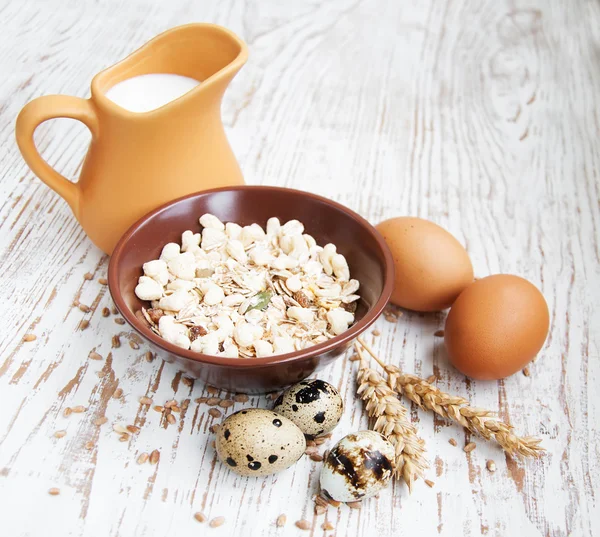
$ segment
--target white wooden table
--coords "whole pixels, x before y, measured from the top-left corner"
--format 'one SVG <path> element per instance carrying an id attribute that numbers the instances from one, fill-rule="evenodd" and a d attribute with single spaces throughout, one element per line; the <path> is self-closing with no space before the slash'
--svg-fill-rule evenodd
<path id="1" fill-rule="evenodd" d="M 127 343 L 130 332 L 100 311 L 112 304 L 107 289 L 97 280 L 106 276 L 107 258 L 88 241 L 64 202 L 29 172 L 14 143 L 14 120 L 22 105 L 38 95 L 53 93 L 87 96 L 91 78 L 164 29 L 193 20 L 225 24 L 248 42 L 251 57 L 227 93 L 222 111 L 228 134 L 249 183 L 283 185 L 313 191 L 345 203 L 375 223 L 387 217 L 410 214 L 430 218 L 448 229 L 467 246 L 478 276 L 501 272 L 523 275 L 543 290 L 551 310 L 551 334 L 529 377 L 518 374 L 499 383 L 468 382 L 447 363 L 442 340 L 432 334 L 443 326 L 444 315 L 405 314 L 396 325 L 380 319 L 376 346 L 385 359 L 424 376 L 438 372 L 440 388 L 469 397 L 475 405 L 495 410 L 524 434 L 542 435 L 548 453 L 540 462 L 512 462 L 496 446 L 479 442 L 474 453 L 464 454 L 465 432 L 413 408 L 412 417 L 427 443 L 433 488 L 419 482 L 411 496 L 400 482 L 358 510 L 330 508 L 327 515 L 338 537 L 407 535 L 582 536 L 597 534 L 600 521 L 599 408 L 599 187 L 600 3 L 591 1 L 360 1 L 290 2 L 98 0 L 5 0 L 0 3 L 0 218 L 1 271 L 0 353 L 0 536 L 323 535 L 324 516 L 312 515 L 320 464 L 305 459 L 284 473 L 262 479 L 238 478 L 217 462 L 208 429 L 214 421 L 193 399 L 207 394 L 203 385 L 187 386 L 172 365 L 144 359 L 145 347 L 135 351 Z M 83 126 L 61 119 L 39 129 L 36 140 L 50 163 L 67 175 L 75 178 L 89 138 Z M 320 376 L 340 387 L 348 407 L 335 438 L 368 425 L 354 394 L 355 365 L 342 358 Z M 161 426 L 159 413 L 144 410 L 137 400 L 147 394 L 159 405 L 172 398 L 193 401 L 176 426 Z M 123 443 L 111 429 L 112 423 L 137 424 L 141 432 Z M 209 517 L 225 516 L 226 524 L 214 530 L 192 518 L 199 510 Z M 138 454 L 160 449 L 159 465 L 135 464 Z M 302 532 L 292 524 L 303 517 L 312 523 L 311 532 Z M 64 409 L 80 405 L 88 410 L 64 418 Z M 111 350 L 111 337 L 121 333 L 123 346 Z M 285 512 L 288 525 L 276 529 L 275 518 Z M 267 406 L 266 397 L 252 397 L 250 405 Z M 489 458 L 498 464 L 494 474 L 484 468 Z M 103 356 L 101 362 L 87 359 L 93 349 Z M 99 428 L 92 422 L 103 415 L 109 422 Z M 23 343 L 24 334 L 36 334 L 37 340 Z M 73 306 L 75 301 L 90 307 L 89 313 Z M 57 497 L 47 493 L 52 486 L 61 489 Z"/>

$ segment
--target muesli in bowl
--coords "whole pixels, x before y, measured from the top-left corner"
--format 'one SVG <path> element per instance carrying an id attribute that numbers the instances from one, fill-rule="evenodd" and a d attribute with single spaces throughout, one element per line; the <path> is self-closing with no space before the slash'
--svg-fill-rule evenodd
<path id="1" fill-rule="evenodd" d="M 354 322 L 359 286 L 358 280 L 351 278 L 347 261 L 332 243 L 319 246 L 300 221 L 293 219 L 283 224 L 274 216 L 266 221 L 266 231 L 258 222 L 243 227 L 233 222 L 224 223 L 212 214 L 206 213 L 199 218 L 201 231 L 183 231 L 180 244 L 172 242 L 165 245 L 159 257 L 143 264 L 143 275 L 139 279 L 134 292 L 139 299 L 151 303 L 135 314 L 159 336 L 179 347 L 207 355 L 240 358 L 264 357 L 299 351 L 326 341 L 346 331 Z"/>

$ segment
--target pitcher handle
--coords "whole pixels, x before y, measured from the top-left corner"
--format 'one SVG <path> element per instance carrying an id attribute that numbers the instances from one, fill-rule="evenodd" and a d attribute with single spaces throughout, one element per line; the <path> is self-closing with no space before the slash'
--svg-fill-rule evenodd
<path id="1" fill-rule="evenodd" d="M 50 95 L 37 98 L 25 105 L 18 116 L 16 124 L 16 138 L 18 146 L 26 163 L 39 178 L 62 197 L 66 200 L 77 217 L 78 209 L 78 199 L 79 187 L 51 167 L 42 157 L 36 148 L 33 135 L 36 129 L 40 124 L 50 119 L 67 118 L 79 120 L 86 125 L 92 134 L 92 140 L 97 136 L 97 128 L 98 122 L 96 113 L 90 100 L 64 95 Z"/>

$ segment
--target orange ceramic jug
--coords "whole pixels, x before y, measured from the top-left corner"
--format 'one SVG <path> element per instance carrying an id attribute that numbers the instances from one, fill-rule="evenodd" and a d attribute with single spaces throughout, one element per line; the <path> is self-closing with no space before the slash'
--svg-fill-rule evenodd
<path id="1" fill-rule="evenodd" d="M 161 204 L 190 193 L 215 187 L 243 184 L 242 174 L 226 138 L 220 114 L 222 96 L 230 81 L 247 60 L 247 49 L 243 41 L 227 29 L 211 24 L 190 24 L 172 29 L 158 36 L 120 62 L 96 75 L 91 83 L 91 99 L 59 95 L 42 96 L 27 104 L 18 116 L 16 127 L 17 143 L 26 162 L 37 176 L 66 200 L 78 220 L 92 241 L 109 255 L 119 238 L 134 221 Z M 33 134 L 39 124 L 52 118 L 73 118 L 82 122 L 91 130 L 92 138 L 78 182 L 73 183 L 53 169 L 42 158 L 34 145 Z M 181 97 L 157 109 L 143 113 L 130 112 L 109 100 L 105 94 L 109 88 L 126 79 L 149 73 L 178 74 L 201 81 L 199 85 Z"/>

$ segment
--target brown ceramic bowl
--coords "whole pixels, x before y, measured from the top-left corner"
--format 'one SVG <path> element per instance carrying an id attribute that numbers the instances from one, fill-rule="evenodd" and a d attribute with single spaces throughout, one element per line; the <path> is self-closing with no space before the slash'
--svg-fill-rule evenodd
<path id="1" fill-rule="evenodd" d="M 305 378 L 319 368 L 328 364 L 347 350 L 355 338 L 369 327 L 381 313 L 390 298 L 394 279 L 392 257 L 382 237 L 365 219 L 340 204 L 310 193 L 284 188 L 261 186 L 241 186 L 205 191 L 187 196 L 161 206 L 136 222 L 121 238 L 111 256 L 109 268 L 109 289 L 116 306 L 125 319 L 150 345 L 156 354 L 168 362 L 174 362 L 187 374 L 214 386 L 234 392 L 258 393 L 276 390 Z M 361 297 L 356 314 L 356 322 L 348 331 L 323 343 L 301 351 L 269 357 L 247 359 L 210 356 L 183 349 L 168 342 L 155 334 L 134 315 L 145 304 L 136 297 L 134 290 L 144 262 L 158 258 L 163 245 L 169 242 L 180 242 L 182 232 L 188 229 L 200 231 L 198 219 L 203 213 L 212 213 L 225 222 L 230 221 L 243 225 L 258 223 L 264 227 L 269 217 L 276 216 L 283 222 L 297 218 L 319 244 L 333 243 L 348 261 L 352 277 L 359 280 Z"/>

